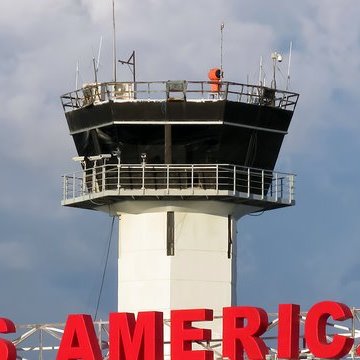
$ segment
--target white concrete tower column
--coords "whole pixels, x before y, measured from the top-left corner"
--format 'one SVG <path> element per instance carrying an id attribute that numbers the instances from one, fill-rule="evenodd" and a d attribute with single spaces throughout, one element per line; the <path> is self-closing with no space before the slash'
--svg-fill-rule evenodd
<path id="1" fill-rule="evenodd" d="M 155 310 L 164 311 L 167 315 L 171 309 L 196 308 L 204 307 L 219 310 L 224 306 L 231 304 L 231 260 L 232 254 L 228 258 L 228 217 L 224 216 L 174 211 L 140 214 L 120 214 L 119 239 L 118 310 L 136 312 L 146 310 Z"/>
<path id="2" fill-rule="evenodd" d="M 119 229 L 118 295 L 118 311 L 135 312 L 153 310 L 163 311 L 166 318 L 172 309 L 209 308 L 214 310 L 214 315 L 221 315 L 223 307 L 232 305 L 236 300 L 236 282 L 233 273 L 235 273 L 236 255 L 233 244 L 236 240 L 236 222 L 243 215 L 257 209 L 253 207 L 206 200 L 200 201 L 178 201 L 171 205 L 167 202 L 133 202 L 130 209 L 122 203 L 120 212 L 117 212 L 120 220 Z"/>

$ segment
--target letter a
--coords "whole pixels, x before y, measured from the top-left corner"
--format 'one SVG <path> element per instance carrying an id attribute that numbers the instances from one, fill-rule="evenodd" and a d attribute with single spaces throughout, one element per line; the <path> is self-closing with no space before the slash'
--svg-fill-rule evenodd
<path id="1" fill-rule="evenodd" d="M 76 359 L 87 360 L 102 360 L 102 356 L 94 328 L 92 320 L 90 315 L 81 314 L 77 315 L 69 315 L 66 324 L 58 353 L 56 359 L 57 360 L 72 360 Z"/>

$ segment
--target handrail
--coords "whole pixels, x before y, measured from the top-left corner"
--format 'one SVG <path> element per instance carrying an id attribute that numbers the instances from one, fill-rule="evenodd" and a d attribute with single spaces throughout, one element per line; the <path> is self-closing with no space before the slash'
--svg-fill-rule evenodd
<path id="1" fill-rule="evenodd" d="M 219 92 L 215 92 L 211 90 L 211 86 L 215 82 L 207 81 L 189 81 L 182 80 L 178 81 L 129 82 L 110 82 L 85 84 L 82 88 L 65 94 L 61 96 L 62 105 L 65 112 L 83 108 L 92 105 L 110 101 L 120 102 L 149 101 L 172 101 L 176 100 L 189 101 L 215 101 L 224 100 L 245 103 L 262 106 L 269 106 L 294 111 L 298 100 L 299 94 L 287 91 L 260 86 L 225 81 L 221 83 Z"/>
<path id="2" fill-rule="evenodd" d="M 128 164 L 106 163 L 106 164 L 84 169 L 84 170 L 63 176 L 63 203 L 81 201 L 87 196 L 106 196 L 106 192 L 112 191 L 112 195 L 121 196 L 128 196 L 132 194 L 138 196 L 180 196 L 184 195 L 188 196 L 195 195 L 214 196 L 223 195 L 228 192 L 231 196 L 249 198 L 257 196 L 262 200 L 292 204 L 295 196 L 294 183 L 294 174 L 280 173 L 262 169 L 251 168 L 229 164 Z"/>

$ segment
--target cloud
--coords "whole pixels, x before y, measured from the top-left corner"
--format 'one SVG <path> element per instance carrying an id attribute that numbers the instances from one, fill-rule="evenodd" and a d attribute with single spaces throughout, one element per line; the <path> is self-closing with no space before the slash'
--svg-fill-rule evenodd
<path id="1" fill-rule="evenodd" d="M 294 209 L 286 209 L 252 219 L 242 219 L 239 225 L 240 273 L 239 298 L 244 302 L 263 304 L 274 308 L 277 302 L 288 300 L 308 305 L 315 299 L 343 293 L 343 300 L 356 304 L 358 211 L 357 199 L 359 171 L 356 160 L 359 149 L 358 132 L 360 48 L 358 16 L 360 5 L 356 0 L 333 0 L 303 1 L 296 4 L 279 0 L 250 2 L 231 0 L 220 3 L 214 0 L 180 1 L 141 0 L 116 2 L 118 58 L 127 58 L 134 48 L 137 52 L 138 80 L 192 79 L 205 81 L 208 69 L 220 62 L 220 23 L 224 21 L 224 65 L 226 80 L 257 82 L 259 59 L 263 55 L 268 81 L 271 77 L 271 52 L 277 50 L 285 54 L 281 69 L 286 78 L 289 41 L 293 41 L 291 89 L 302 94 L 278 163 L 281 171 L 293 170 L 299 174 L 297 186 L 298 204 Z M 108 217 L 95 213 L 60 207 L 62 172 L 79 168 L 69 160 L 75 152 L 58 96 L 74 89 L 76 61 L 80 63 L 81 80 L 86 83 L 93 78 L 91 59 L 97 54 L 100 37 L 104 37 L 99 75 L 102 82 L 112 78 L 112 27 L 111 1 L 85 0 L 22 0 L 15 2 L 6 0 L 1 3 L 0 20 L 0 40 L 2 51 L 0 66 L 1 129 L 0 134 L 1 174 L 0 178 L 1 202 L 0 274 L 2 289 L 6 289 L 0 300 L 1 310 L 21 321 L 43 321 L 64 320 L 65 313 L 86 308 L 89 296 L 101 271 L 101 262 L 109 221 Z M 104 309 L 114 306 L 116 287 L 116 253 L 114 249 L 112 261 L 112 285 L 108 286 Z M 126 68 L 119 66 L 119 79 L 131 76 Z M 279 82 L 284 86 L 284 79 L 279 72 Z M 334 260 L 340 259 L 335 268 Z"/>

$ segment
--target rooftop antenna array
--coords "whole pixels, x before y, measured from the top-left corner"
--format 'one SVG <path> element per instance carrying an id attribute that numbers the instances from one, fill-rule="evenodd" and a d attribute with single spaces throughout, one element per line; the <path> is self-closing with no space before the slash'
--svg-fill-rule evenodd
<path id="1" fill-rule="evenodd" d="M 276 79 L 276 70 L 279 70 L 281 74 L 281 69 L 279 68 L 277 63 L 283 62 L 283 58 L 281 54 L 275 51 L 271 54 L 271 58 L 273 62 L 273 77 L 271 83 L 271 88 L 275 89 L 277 88 Z M 287 71 L 286 84 L 286 91 L 288 91 L 290 86 L 290 70 L 291 66 L 292 50 L 292 42 L 291 40 L 289 47 L 288 67 Z M 259 86 L 263 85 L 262 82 L 263 67 L 262 66 L 262 58 L 260 58 L 260 62 L 259 81 Z"/>

